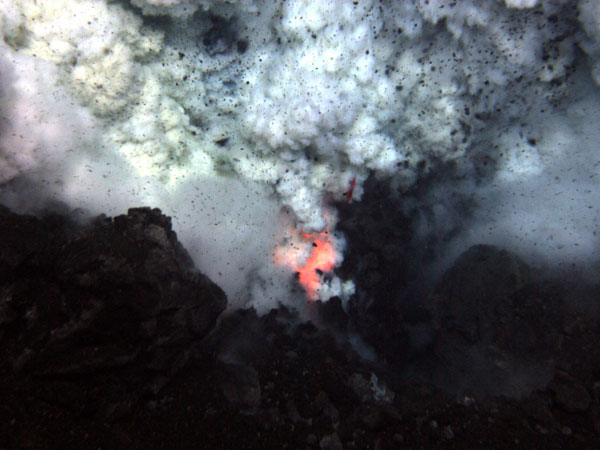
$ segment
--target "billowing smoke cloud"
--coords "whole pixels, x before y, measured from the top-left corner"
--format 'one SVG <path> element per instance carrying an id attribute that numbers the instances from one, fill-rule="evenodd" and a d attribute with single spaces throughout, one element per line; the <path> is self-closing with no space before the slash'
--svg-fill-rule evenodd
<path id="1" fill-rule="evenodd" d="M 93 213 L 121 213 L 128 206 L 146 204 L 159 207 L 174 217 L 174 227 L 200 268 L 225 289 L 233 305 L 253 304 L 263 311 L 280 302 L 299 306 L 305 297 L 350 296 L 354 287 L 330 272 L 343 261 L 344 239 L 335 232 L 335 202 L 360 201 L 367 176 L 379 176 L 399 192 L 398 206 L 423 216 L 417 235 L 441 233 L 454 226 L 461 230 L 446 247 L 449 259 L 470 243 L 496 243 L 551 266 L 578 264 L 588 268 L 598 259 L 599 155 L 597 146 L 600 105 L 597 91 L 600 32 L 600 10 L 595 1 L 541 1 L 416 1 L 412 2 L 131 0 L 118 2 L 57 0 L 50 2 L 18 1 L 0 3 L 0 87 L 1 103 L 0 178 L 3 202 L 22 210 L 34 210 L 50 200 Z M 407 192 L 424 179 L 441 181 L 420 204 L 411 203 Z M 451 197 L 457 193 L 469 199 L 473 213 L 468 221 L 452 206 Z M 302 293 L 302 268 L 311 273 Z M 316 253 L 333 249 L 333 257 Z"/>

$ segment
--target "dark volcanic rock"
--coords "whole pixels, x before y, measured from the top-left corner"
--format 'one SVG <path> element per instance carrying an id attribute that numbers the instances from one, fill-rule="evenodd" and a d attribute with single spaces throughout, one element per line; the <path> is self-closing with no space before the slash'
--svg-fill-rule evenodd
<path id="1" fill-rule="evenodd" d="M 444 329 L 453 334 L 463 343 L 475 343 L 493 339 L 495 320 L 505 304 L 510 304 L 512 295 L 531 280 L 530 268 L 516 256 L 491 246 L 479 245 L 472 247 L 460 256 L 453 266 L 446 273 L 436 289 L 438 300 L 440 320 Z"/>
<path id="2" fill-rule="evenodd" d="M 560 290 L 544 292 L 544 287 L 536 282 L 530 268 L 516 256 L 491 246 L 477 245 L 462 254 L 451 268 L 445 273 L 430 300 L 431 307 L 436 313 L 439 330 L 436 341 L 435 352 L 437 370 L 433 378 L 437 384 L 453 390 L 457 389 L 479 395 L 504 395 L 517 397 L 547 385 L 553 375 L 559 341 L 557 330 L 561 327 L 561 310 L 565 309 L 557 295 Z"/>
<path id="3" fill-rule="evenodd" d="M 581 412 L 585 412 L 590 406 L 591 402 L 591 398 L 586 388 L 576 380 L 564 373 L 558 373 L 550 387 L 551 390 L 554 394 L 557 405 L 567 411 L 572 413 Z"/>
<path id="4" fill-rule="evenodd" d="M 409 308 L 393 305 L 394 314 L 370 336 L 388 348 L 385 358 L 370 363 L 360 359 L 343 335 L 352 331 L 354 316 L 345 312 L 339 301 L 311 306 L 315 323 L 302 321 L 283 306 L 259 317 L 253 309 L 229 311 L 216 319 L 226 306 L 221 290 L 192 269 L 190 259 L 172 232 L 169 219 L 156 210 L 136 209 L 114 219 L 100 217 L 83 228 L 58 215 L 38 218 L 15 215 L 0 207 L 0 448 L 170 449 L 393 448 L 600 448 L 600 362 L 598 314 L 564 310 L 564 289 L 557 283 L 542 284 L 519 259 L 492 247 L 476 247 L 463 255 L 437 286 L 434 295 Z M 474 381 L 506 387 L 519 382 L 524 368 L 546 368 L 544 361 L 549 361 L 551 382 L 530 393 L 522 388 L 522 398 L 473 396 Z M 406 329 L 432 323 L 439 327 L 431 354 L 415 353 L 412 362 L 393 353 L 404 351 L 394 326 Z M 381 316 L 384 296 L 374 308 L 365 305 L 365 326 Z M 429 373 L 431 378 L 406 376 L 407 366 L 415 374 Z"/>
<path id="5" fill-rule="evenodd" d="M 100 216 L 73 236 L 73 226 L 63 219 L 53 216 L 40 219 L 29 216 L 18 216 L 0 207 L 0 234 L 3 238 L 0 250 L 0 369 L 15 393 L 24 388 L 27 393 L 86 416 L 117 420 L 128 414 L 135 403 L 145 395 L 156 395 L 188 361 L 196 343 L 214 327 L 216 319 L 226 306 L 226 298 L 219 288 L 194 269 L 190 257 L 177 240 L 169 219 L 157 209 L 143 208 L 130 209 L 127 214 L 112 219 Z"/>

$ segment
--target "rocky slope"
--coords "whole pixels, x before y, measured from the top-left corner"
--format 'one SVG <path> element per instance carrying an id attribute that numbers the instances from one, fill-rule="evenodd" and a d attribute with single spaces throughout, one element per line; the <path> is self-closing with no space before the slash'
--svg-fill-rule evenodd
<path id="1" fill-rule="evenodd" d="M 260 318 L 252 309 L 223 313 L 227 302 L 221 290 L 195 269 L 171 228 L 170 220 L 157 209 L 137 208 L 115 218 L 99 217 L 83 226 L 55 214 L 42 217 L 20 216 L 0 207 L 0 448 L 145 448 L 253 448 L 385 449 L 390 448 L 600 448 L 600 381 L 599 318 L 595 308 L 574 308 L 569 303 L 575 291 L 557 281 L 543 281 L 517 257 L 492 247 L 477 246 L 464 253 L 417 309 L 379 309 L 360 304 L 347 316 L 337 300 L 311 305 L 314 322 L 304 323 L 283 307 Z M 370 343 L 379 357 L 370 363 L 360 358 L 351 344 L 358 338 Z M 427 329 L 427 345 L 419 347 L 415 342 L 415 324 Z M 577 291 L 588 306 L 597 303 L 598 290 Z M 387 325 L 370 335 L 368 324 L 379 322 Z"/>

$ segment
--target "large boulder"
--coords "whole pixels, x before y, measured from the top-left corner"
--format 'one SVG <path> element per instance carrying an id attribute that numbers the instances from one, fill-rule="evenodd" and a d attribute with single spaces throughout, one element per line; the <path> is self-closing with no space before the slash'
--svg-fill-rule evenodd
<path id="1" fill-rule="evenodd" d="M 538 280 L 532 269 L 517 256 L 499 248 L 486 245 L 476 245 L 464 252 L 443 276 L 429 302 L 437 316 L 438 330 L 435 348 L 436 364 L 437 369 L 433 375 L 436 383 L 450 389 L 479 394 L 505 395 L 513 397 L 520 397 L 546 385 L 552 377 L 560 344 L 561 312 L 564 308 L 560 294 L 552 285 L 546 286 Z"/>
<path id="2" fill-rule="evenodd" d="M 157 209 L 143 208 L 130 209 L 127 214 L 112 218 L 99 216 L 82 228 L 57 215 L 39 218 L 14 214 L 0 207 L 0 370 L 5 381 L 12 385 L 16 396 L 21 386 L 29 394 L 88 416 L 110 419 L 125 415 L 140 398 L 157 394 L 188 361 L 197 343 L 213 329 L 217 318 L 226 306 L 226 298 L 221 289 L 195 270 L 190 257 L 178 241 L 169 219 Z"/>

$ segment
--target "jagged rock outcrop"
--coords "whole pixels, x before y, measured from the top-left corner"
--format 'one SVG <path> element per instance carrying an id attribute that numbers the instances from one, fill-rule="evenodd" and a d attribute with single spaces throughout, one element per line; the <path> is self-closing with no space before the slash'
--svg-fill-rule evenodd
<path id="1" fill-rule="evenodd" d="M 546 287 L 538 281 L 530 267 L 518 257 L 504 250 L 488 245 L 476 245 L 464 252 L 444 275 L 429 301 L 435 313 L 439 330 L 435 344 L 436 365 L 441 368 L 435 380 L 436 384 L 472 393 L 520 397 L 548 384 L 554 373 L 554 369 L 560 354 L 560 331 L 564 309 L 560 289 Z"/>
<path id="2" fill-rule="evenodd" d="M 87 416 L 113 419 L 126 414 L 142 397 L 156 395 L 189 360 L 197 343 L 213 329 L 217 318 L 227 305 L 224 293 L 206 277 L 194 270 L 191 259 L 172 231 L 170 219 L 157 209 L 143 208 L 130 209 L 127 214 L 111 218 L 100 216 L 81 228 L 61 217 L 53 215 L 40 219 L 30 216 L 20 216 L 0 208 L 0 354 L 0 371 L 14 383 L 11 395 L 20 395 L 19 389 Z"/>
<path id="3" fill-rule="evenodd" d="M 259 317 L 253 309 L 229 311 L 216 320 L 227 304 L 223 292 L 193 268 L 189 256 L 177 241 L 168 218 L 155 209 L 137 208 L 113 219 L 100 216 L 83 227 L 62 216 L 19 216 L 0 207 L 0 449 L 61 448 L 161 449 L 172 448 L 302 448 L 327 449 L 378 448 L 598 448 L 600 440 L 600 382 L 598 378 L 598 313 L 572 311 L 565 307 L 568 291 L 555 282 L 542 283 L 523 262 L 498 248 L 477 246 L 464 253 L 437 285 L 432 296 L 420 298 L 420 309 L 399 307 L 393 321 L 377 329 L 381 337 L 374 349 L 387 357 L 366 361 L 358 356 L 352 336 L 381 315 L 380 309 L 370 310 L 362 326 L 356 326 L 357 316 L 347 315 L 339 301 L 313 303 L 308 311 L 314 322 L 303 322 L 294 312 L 281 307 Z M 518 398 L 494 396 L 489 387 L 473 394 L 477 377 L 505 388 L 520 368 L 550 360 L 548 384 Z M 424 323 L 436 328 L 428 347 L 413 353 L 413 359 L 389 357 L 406 342 L 386 326 L 408 327 Z M 594 301 L 599 293 L 591 290 L 587 295 Z M 465 384 L 457 391 L 456 380 Z"/>

